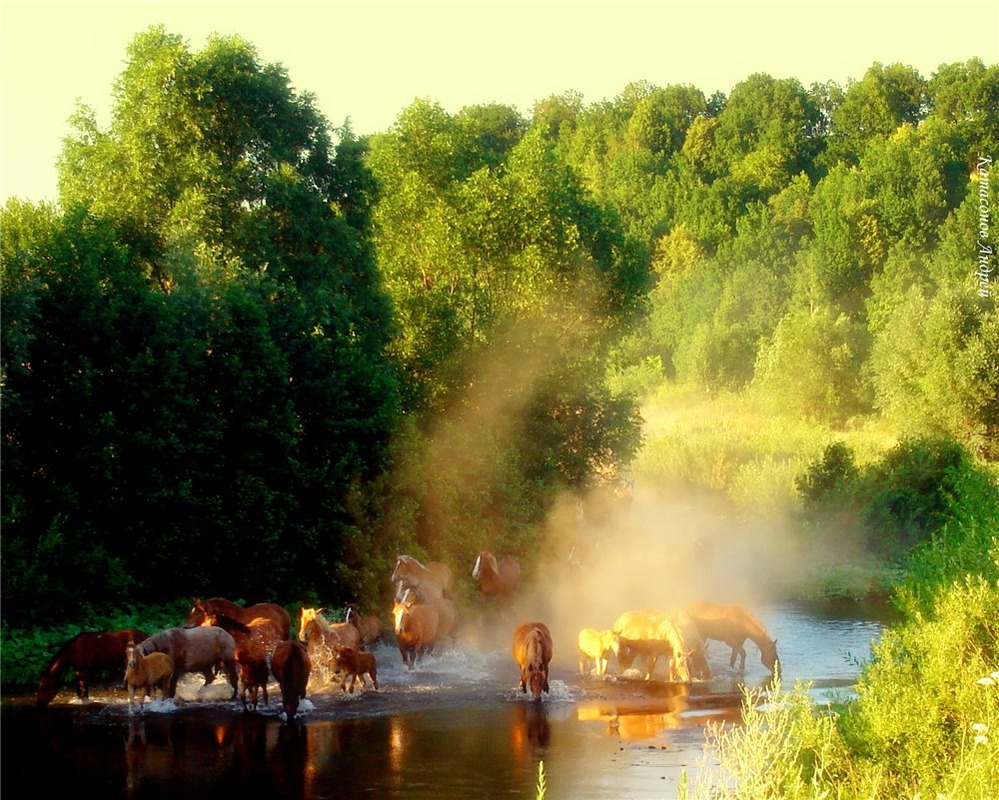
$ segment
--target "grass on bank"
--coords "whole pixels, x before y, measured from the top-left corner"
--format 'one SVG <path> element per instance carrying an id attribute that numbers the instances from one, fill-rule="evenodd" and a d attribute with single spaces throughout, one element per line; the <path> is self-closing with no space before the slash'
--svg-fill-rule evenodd
<path id="1" fill-rule="evenodd" d="M 894 599 L 904 619 L 885 632 L 858 680 L 856 699 L 839 710 L 814 706 L 807 686 L 797 685 L 788 693 L 778 687 L 767 696 L 747 694 L 743 726 L 715 732 L 714 753 L 721 765 L 721 775 L 698 786 L 697 798 L 788 798 L 894 800 L 901 798 L 941 800 L 984 800 L 995 797 L 999 781 L 999 488 L 983 472 L 963 475 L 946 521 L 932 537 L 912 551 Z"/>

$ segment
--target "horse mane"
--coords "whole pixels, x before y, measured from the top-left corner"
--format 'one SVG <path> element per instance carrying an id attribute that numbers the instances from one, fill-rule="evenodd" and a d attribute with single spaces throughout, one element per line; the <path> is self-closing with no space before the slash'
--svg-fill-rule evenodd
<path id="1" fill-rule="evenodd" d="M 213 612 L 209 615 L 215 618 L 215 625 L 228 631 L 234 629 L 247 634 L 251 632 L 250 625 L 234 618 L 225 613 L 217 612 Z"/>
<path id="2" fill-rule="evenodd" d="M 764 642 L 769 646 L 772 642 L 768 632 L 760 620 L 751 612 L 747 609 L 744 609 L 747 625 L 747 635 L 762 651 L 763 647 L 760 642 Z"/>
<path id="3" fill-rule="evenodd" d="M 533 661 L 543 661 L 544 637 L 543 631 L 539 628 L 535 627 L 529 633 L 525 645 L 525 650 L 527 654 L 531 656 Z"/>

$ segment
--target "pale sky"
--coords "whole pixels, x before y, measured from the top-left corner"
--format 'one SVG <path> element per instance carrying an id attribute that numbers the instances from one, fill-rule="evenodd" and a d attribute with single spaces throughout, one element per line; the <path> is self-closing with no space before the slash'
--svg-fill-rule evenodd
<path id="1" fill-rule="evenodd" d="M 437 100 L 452 114 L 467 104 L 494 102 L 508 103 L 527 115 L 535 101 L 568 90 L 580 91 L 588 104 L 615 97 L 627 83 L 644 79 L 658 85 L 689 82 L 708 94 L 729 90 L 755 71 L 799 79 L 806 87 L 815 81 L 859 79 L 874 62 L 908 64 L 929 78 L 939 65 L 978 57 L 990 64 L 999 63 L 999 0 L 984 2 L 760 2 L 530 3 L 502 2 L 366 2 L 256 3 L 234 2 L 24 3 L 2 1 L 0 11 L 0 198 L 56 199 L 56 162 L 77 98 L 96 109 L 100 123 L 107 122 L 112 85 L 123 68 L 126 47 L 136 33 L 160 23 L 199 50 L 210 33 L 238 34 L 255 45 L 262 61 L 283 63 L 296 90 L 313 92 L 321 110 L 335 126 L 350 117 L 355 132 L 363 134 L 388 129 L 400 111 L 419 96 Z"/>

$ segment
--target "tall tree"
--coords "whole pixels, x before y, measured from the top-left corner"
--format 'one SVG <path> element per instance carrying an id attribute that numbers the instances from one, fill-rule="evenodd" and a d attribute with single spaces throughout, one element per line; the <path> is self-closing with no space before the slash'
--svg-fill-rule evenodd
<path id="1" fill-rule="evenodd" d="M 363 151 L 344 128 L 338 147 L 310 96 L 295 93 L 282 66 L 261 64 L 253 47 L 238 38 L 214 38 L 199 52 L 191 52 L 181 38 L 156 27 L 134 38 L 118 83 L 110 128 L 101 131 L 85 107 L 76 114 L 59 166 L 65 230 L 43 248 L 18 252 L 19 268 L 39 277 L 40 295 L 19 323 L 31 338 L 5 396 L 6 444 L 21 469 L 4 471 L 5 497 L 32 497 L 19 511 L 18 539 L 39 543 L 48 529 L 119 558 L 123 573 L 146 595 L 198 592 L 301 595 L 328 581 L 350 521 L 344 506 L 352 484 L 380 470 L 397 407 L 396 376 L 387 354 L 392 308 L 380 285 L 367 229 L 372 187 L 362 162 Z M 46 437 L 57 433 L 79 444 L 73 465 L 58 469 L 37 462 L 50 449 Z M 255 550 L 238 575 L 229 567 L 248 540 Z"/>

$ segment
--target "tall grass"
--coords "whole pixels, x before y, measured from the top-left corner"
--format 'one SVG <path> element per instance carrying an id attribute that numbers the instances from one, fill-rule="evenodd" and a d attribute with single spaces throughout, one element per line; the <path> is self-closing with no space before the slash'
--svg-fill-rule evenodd
<path id="1" fill-rule="evenodd" d="M 782 513 L 798 505 L 793 479 L 833 441 L 844 441 L 850 446 L 860 465 L 874 461 L 896 442 L 895 431 L 876 418 L 857 419 L 841 430 L 798 416 L 778 416 L 760 410 L 748 394 L 724 394 L 708 397 L 667 383 L 644 402 L 645 442 L 633 465 L 634 473 L 648 481 L 666 485 L 679 484 L 725 493 L 739 508 L 751 514 Z"/>

